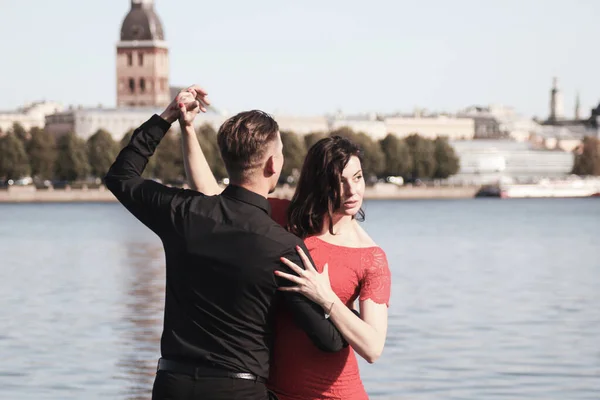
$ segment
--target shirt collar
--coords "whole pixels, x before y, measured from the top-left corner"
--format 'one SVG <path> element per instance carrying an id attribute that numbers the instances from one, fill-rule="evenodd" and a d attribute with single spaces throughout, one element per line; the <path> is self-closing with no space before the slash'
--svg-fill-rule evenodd
<path id="1" fill-rule="evenodd" d="M 268 200 L 264 197 L 256 193 L 246 189 L 240 186 L 229 184 L 222 193 L 222 195 L 250 204 L 259 208 L 266 212 L 270 217 L 271 213 L 271 206 Z"/>

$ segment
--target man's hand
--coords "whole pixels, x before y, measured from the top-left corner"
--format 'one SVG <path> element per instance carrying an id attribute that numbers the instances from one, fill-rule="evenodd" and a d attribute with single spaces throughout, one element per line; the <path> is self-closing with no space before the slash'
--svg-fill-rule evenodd
<path id="1" fill-rule="evenodd" d="M 206 91 L 197 85 L 193 85 L 188 88 L 179 92 L 179 93 L 160 116 L 168 122 L 172 123 L 179 119 L 182 124 L 191 124 L 196 116 L 200 111 L 205 112 L 207 111 L 206 107 L 211 104 L 208 100 Z"/>

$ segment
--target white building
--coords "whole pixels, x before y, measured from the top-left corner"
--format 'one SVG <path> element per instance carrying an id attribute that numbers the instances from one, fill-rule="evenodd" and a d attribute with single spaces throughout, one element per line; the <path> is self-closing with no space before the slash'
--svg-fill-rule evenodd
<path id="1" fill-rule="evenodd" d="M 361 120 L 335 120 L 331 121 L 330 126 L 330 131 L 332 131 L 345 127 L 352 129 L 355 132 L 361 132 L 367 134 L 371 139 L 376 140 L 381 140 L 388 134 L 388 130 L 386 125 L 384 121 Z"/>
<path id="2" fill-rule="evenodd" d="M 332 131 L 343 128 L 348 128 L 356 132 L 363 132 L 374 140 L 379 140 L 384 138 L 389 133 L 386 125 L 382 118 L 379 118 L 377 114 L 345 115 L 339 111 L 337 114 L 328 118 L 329 131 Z"/>
<path id="3" fill-rule="evenodd" d="M 45 124 L 45 118 L 46 116 L 63 110 L 63 106 L 59 103 L 42 101 L 28 104 L 14 111 L 0 111 L 0 130 L 4 133 L 12 129 L 14 123 L 19 123 L 25 130 L 29 130 L 34 127 L 43 128 Z"/>
<path id="4" fill-rule="evenodd" d="M 468 140 L 473 139 L 475 132 L 475 124 L 473 118 L 459 118 L 443 115 L 422 117 L 417 115 L 408 117 L 389 117 L 384 120 L 387 132 L 391 133 L 401 138 L 407 137 L 412 134 L 418 134 L 424 137 L 433 139 L 439 136 L 445 136 L 452 140 Z"/>
<path id="5" fill-rule="evenodd" d="M 65 134 L 73 132 L 79 137 L 86 140 L 100 129 L 104 129 L 112 135 L 115 140 L 121 140 L 125 133 L 132 129 L 136 128 L 146 121 L 154 114 L 160 114 L 165 110 L 161 108 L 122 108 L 114 109 L 92 108 L 77 108 L 54 114 L 46 117 L 46 131 L 58 137 Z M 199 115 L 196 119 L 197 126 L 207 123 L 217 130 L 227 117 L 219 114 L 209 109 L 208 113 Z M 178 130 L 178 124 L 172 125 Z"/>
<path id="6" fill-rule="evenodd" d="M 489 139 L 510 138 L 517 141 L 527 141 L 533 136 L 539 133 L 541 129 L 541 125 L 530 118 L 524 117 L 517 113 L 513 108 L 500 105 L 491 105 L 487 106 L 471 106 L 459 112 L 457 116 L 462 117 L 474 118 L 475 127 L 475 138 L 480 139 Z"/>
<path id="7" fill-rule="evenodd" d="M 272 115 L 277 122 L 281 131 L 290 131 L 299 135 L 306 135 L 313 132 L 328 132 L 329 128 L 327 119 L 323 116 L 317 116 L 309 117 L 285 115 Z"/>
<path id="8" fill-rule="evenodd" d="M 552 151 L 535 149 L 530 143 L 505 140 L 477 140 L 473 141 L 455 141 L 450 143 L 455 150 L 460 161 L 460 169 L 458 174 L 449 178 L 449 182 L 465 184 L 488 184 L 497 183 L 506 179 L 519 182 L 532 182 L 545 178 L 559 178 L 568 176 L 573 168 L 574 157 L 572 153 L 560 151 Z"/>

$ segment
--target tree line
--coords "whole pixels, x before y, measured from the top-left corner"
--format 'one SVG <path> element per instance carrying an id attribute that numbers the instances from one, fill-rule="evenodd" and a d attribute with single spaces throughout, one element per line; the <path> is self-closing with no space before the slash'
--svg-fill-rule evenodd
<path id="1" fill-rule="evenodd" d="M 358 145 L 361 149 L 363 161 L 362 166 L 366 179 L 372 179 L 393 176 L 401 176 L 406 180 L 423 179 L 444 179 L 457 173 L 459 169 L 459 160 L 454 150 L 445 137 L 439 137 L 433 140 L 414 134 L 402 139 L 390 134 L 378 141 L 374 140 L 368 135 L 362 132 L 356 132 L 346 126 L 328 133 L 311 133 L 302 137 L 291 132 L 281 131 L 285 160 L 282 176 L 292 175 L 301 168 L 305 156 L 308 149 L 319 140 L 327 136 L 340 136 L 348 138 Z"/>
<path id="2" fill-rule="evenodd" d="M 86 140 L 81 139 L 72 132 L 57 138 L 40 128 L 33 128 L 28 132 L 20 124 L 14 124 L 12 129 L 0 138 L 0 181 L 15 180 L 30 176 L 37 181 L 48 180 L 66 182 L 79 181 L 104 177 L 120 150 L 129 143 L 134 130 L 127 131 L 120 141 L 115 141 L 110 133 L 103 129 L 99 130 Z M 183 182 L 184 168 L 181 146 L 180 135 L 169 133 L 163 140 L 148 165 L 144 173 L 146 177 L 173 183 Z M 224 166 L 218 154 L 215 129 L 208 125 L 203 125 L 197 132 L 199 140 L 217 177 L 226 177 Z"/>
<path id="3" fill-rule="evenodd" d="M 600 139 L 596 137 L 588 137 L 590 136 L 584 138 L 582 144 L 575 151 L 575 158 L 572 173 L 574 174 L 581 175 L 600 176 Z"/>
<path id="4" fill-rule="evenodd" d="M 47 180 L 68 182 L 103 177 L 121 149 L 131 140 L 133 129 L 126 133 L 120 141 L 115 141 L 110 133 L 101 129 L 85 141 L 72 133 L 57 138 L 42 129 L 34 128 L 28 131 L 16 123 L 7 134 L 0 138 L 0 179 L 19 179 L 28 175 L 39 181 Z M 459 159 L 446 138 L 427 139 L 415 134 L 402 139 L 390 134 L 380 141 L 376 141 L 364 133 L 342 128 L 329 133 L 317 132 L 302 136 L 286 131 L 281 132 L 284 148 L 285 162 L 281 177 L 296 176 L 301 167 L 308 149 L 319 140 L 329 135 L 337 135 L 349 138 L 361 147 L 363 159 L 363 169 L 367 178 L 401 176 L 406 179 L 444 179 L 456 173 L 459 168 Z M 169 133 L 163 140 L 145 170 L 144 176 L 172 183 L 182 183 L 185 175 L 181 146 L 181 135 Z M 197 130 L 197 135 L 205 155 L 217 179 L 226 178 L 227 174 L 220 155 L 216 139 L 216 130 L 206 123 Z"/>

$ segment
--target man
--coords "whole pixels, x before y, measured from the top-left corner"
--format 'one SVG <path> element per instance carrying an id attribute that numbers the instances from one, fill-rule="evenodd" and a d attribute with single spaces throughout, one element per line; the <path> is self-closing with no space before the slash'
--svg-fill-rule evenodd
<path id="1" fill-rule="evenodd" d="M 168 187 L 140 177 L 148 161 L 170 127 L 180 116 L 185 120 L 187 111 L 206 111 L 207 95 L 201 88 L 194 86 L 179 94 L 161 115 L 155 115 L 135 131 L 130 142 L 120 153 L 105 178 L 106 186 L 129 211 L 161 238 L 165 251 L 167 272 L 164 326 L 161 341 L 161 357 L 153 389 L 153 399 L 269 399 L 265 381 L 268 375 L 273 318 L 277 307 L 282 303 L 292 311 L 297 323 L 321 350 L 337 351 L 345 345 L 340 333 L 325 316 L 322 308 L 299 295 L 279 291 L 274 271 L 286 268 L 279 262 L 281 256 L 303 265 L 295 249 L 299 245 L 308 254 L 301 240 L 286 231 L 269 217 L 270 206 L 266 196 L 275 189 L 283 164 L 282 143 L 277 123 L 268 115 L 259 111 L 243 112 L 227 120 L 219 129 L 219 143 L 231 184 L 218 196 L 207 196 L 199 192 Z"/>

